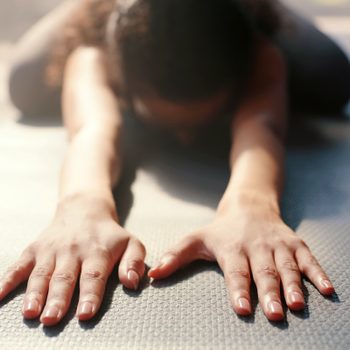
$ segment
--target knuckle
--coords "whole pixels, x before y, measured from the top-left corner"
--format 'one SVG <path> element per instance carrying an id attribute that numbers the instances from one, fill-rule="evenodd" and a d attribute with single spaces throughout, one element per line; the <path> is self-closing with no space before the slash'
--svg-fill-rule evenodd
<path id="1" fill-rule="evenodd" d="M 232 256 L 232 254 L 237 255 L 244 255 L 244 244 L 241 242 L 236 242 L 229 244 L 225 247 L 224 248 L 224 252 L 228 255 Z"/>
<path id="2" fill-rule="evenodd" d="M 143 260 L 140 258 L 138 259 L 129 259 L 127 263 L 128 269 L 138 270 L 142 268 L 144 264 Z"/>
<path id="3" fill-rule="evenodd" d="M 53 295 L 46 301 L 46 305 L 50 307 L 54 307 L 65 308 L 65 299 L 58 295 Z"/>
<path id="4" fill-rule="evenodd" d="M 256 271 L 256 276 L 260 278 L 271 278 L 276 281 L 279 281 L 279 275 L 276 269 L 277 268 L 275 268 L 271 266 L 261 266 L 263 267 L 259 267 Z"/>
<path id="5" fill-rule="evenodd" d="M 226 264 L 226 260 L 224 256 L 224 255 L 219 254 L 219 255 L 216 256 L 217 262 L 223 271 L 225 268 Z"/>
<path id="6" fill-rule="evenodd" d="M 145 245 L 141 242 L 139 240 L 139 246 L 142 253 L 144 256 L 146 253 L 146 249 Z"/>
<path id="7" fill-rule="evenodd" d="M 199 248 L 199 246 L 200 242 L 201 242 L 199 238 L 196 234 L 192 233 L 183 238 L 182 242 L 182 246 L 184 247 L 188 247 L 190 249 L 195 249 Z"/>
<path id="8" fill-rule="evenodd" d="M 81 279 L 84 281 L 94 281 L 102 283 L 106 283 L 107 279 L 107 277 L 105 273 L 101 270 L 97 269 L 90 269 L 85 271 L 84 271 L 81 276 Z"/>
<path id="9" fill-rule="evenodd" d="M 31 277 L 32 278 L 39 278 L 50 279 L 52 275 L 52 273 L 50 269 L 48 267 L 44 266 L 36 266 L 32 272 Z"/>
<path id="10" fill-rule="evenodd" d="M 163 255 L 160 261 L 169 260 L 171 261 L 173 265 L 178 266 L 180 266 L 181 262 L 181 259 L 180 252 L 175 250 L 170 250 L 166 252 L 167 253 Z"/>
<path id="11" fill-rule="evenodd" d="M 300 249 L 301 248 L 305 248 L 309 249 L 307 243 L 302 239 L 298 237 L 296 237 L 295 243 L 296 247 Z"/>
<path id="12" fill-rule="evenodd" d="M 91 302 L 98 302 L 100 298 L 101 300 L 101 295 L 100 295 L 96 292 L 91 291 L 89 292 L 85 292 L 80 298 L 80 302 L 90 301 Z"/>
<path id="13" fill-rule="evenodd" d="M 301 282 L 299 279 L 298 281 L 294 281 L 287 284 L 288 285 L 283 285 L 283 289 L 286 291 L 295 291 L 302 292 L 301 289 Z"/>
<path id="14" fill-rule="evenodd" d="M 307 257 L 306 262 L 306 267 L 318 268 L 320 267 L 318 262 L 316 258 L 311 254 Z"/>
<path id="15" fill-rule="evenodd" d="M 216 254 L 217 261 L 220 266 L 224 269 L 231 270 L 231 266 L 229 266 L 230 262 L 232 262 L 232 258 L 233 256 L 237 256 L 244 257 L 245 255 L 245 249 L 243 243 L 238 242 L 236 243 L 232 243 L 222 247 L 219 254 Z"/>
<path id="16" fill-rule="evenodd" d="M 79 248 L 80 246 L 78 242 L 70 242 L 70 243 L 62 245 L 60 248 L 60 251 L 63 253 L 70 253 L 68 254 L 73 255 L 77 254 L 80 248 Z"/>
<path id="17" fill-rule="evenodd" d="M 45 296 L 46 296 L 42 290 L 37 288 L 30 288 L 32 289 L 27 289 L 25 296 L 26 299 L 35 299 L 44 300 Z"/>
<path id="18" fill-rule="evenodd" d="M 282 265 L 282 269 L 289 272 L 299 273 L 299 269 L 297 264 L 293 260 L 289 259 L 287 259 L 283 261 L 281 267 Z"/>
<path id="19" fill-rule="evenodd" d="M 103 261 L 110 261 L 112 258 L 112 254 L 110 250 L 106 247 L 100 246 L 95 246 L 93 249 L 93 255 L 99 258 L 100 260 L 102 257 Z"/>
<path id="20" fill-rule="evenodd" d="M 7 275 L 16 275 L 22 273 L 23 271 L 26 267 L 26 265 L 20 262 L 18 262 L 10 266 L 7 270 Z"/>
<path id="21" fill-rule="evenodd" d="M 144 254 L 146 251 L 145 245 L 139 240 L 139 239 L 134 236 L 132 236 L 129 238 L 129 242 L 132 242 L 137 245 L 137 246 Z"/>
<path id="22" fill-rule="evenodd" d="M 253 251 L 266 251 L 271 250 L 271 249 L 270 245 L 266 242 L 266 240 L 261 239 L 257 239 L 252 243 L 252 247 Z"/>
<path id="23" fill-rule="evenodd" d="M 179 252 L 175 250 L 169 250 L 163 255 L 177 261 L 178 259 L 179 261 Z"/>
<path id="24" fill-rule="evenodd" d="M 250 279 L 250 273 L 246 269 L 238 268 L 231 268 L 233 269 L 229 269 L 227 272 L 228 277 L 236 279 L 238 278 L 247 280 L 248 282 Z"/>
<path id="25" fill-rule="evenodd" d="M 24 258 L 29 257 L 33 257 L 35 255 L 36 247 L 35 243 L 32 243 L 32 244 L 25 248 L 22 252 L 21 257 Z"/>
<path id="26" fill-rule="evenodd" d="M 277 287 L 271 287 L 265 291 L 266 295 L 270 300 L 275 301 L 279 303 L 280 303 L 281 300 L 280 299 L 279 288 Z"/>
<path id="27" fill-rule="evenodd" d="M 53 274 L 52 279 L 55 282 L 61 283 L 62 282 L 69 285 L 73 285 L 75 281 L 76 278 L 74 273 L 72 272 L 58 272 Z"/>

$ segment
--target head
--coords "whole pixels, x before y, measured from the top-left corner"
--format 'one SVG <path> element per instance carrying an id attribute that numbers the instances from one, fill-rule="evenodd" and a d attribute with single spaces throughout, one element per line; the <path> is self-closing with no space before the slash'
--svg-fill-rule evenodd
<path id="1" fill-rule="evenodd" d="M 239 96 L 245 84 L 251 61 L 253 44 L 252 29 L 250 22 L 239 4 L 238 0 L 118 0 L 115 12 L 109 18 L 107 37 L 108 50 L 114 68 L 118 70 L 119 85 L 137 97 L 137 105 L 149 115 L 174 124 L 178 121 L 196 124 L 222 111 L 229 102 L 230 96 Z"/>

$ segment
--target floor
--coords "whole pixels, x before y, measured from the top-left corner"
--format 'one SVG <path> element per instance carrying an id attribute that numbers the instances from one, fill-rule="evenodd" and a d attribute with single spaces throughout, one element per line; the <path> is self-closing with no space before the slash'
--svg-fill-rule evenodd
<path id="1" fill-rule="evenodd" d="M 350 349 L 350 293 L 349 288 L 350 254 L 350 181 L 350 123 L 344 119 L 335 120 L 331 118 L 308 123 L 299 137 L 299 143 L 288 146 L 287 159 L 287 180 L 283 203 L 283 214 L 286 221 L 309 245 L 333 280 L 338 293 L 330 298 L 324 299 L 308 281 L 304 281 L 308 307 L 303 313 L 288 312 L 284 323 L 274 324 L 267 321 L 253 296 L 255 311 L 251 318 L 241 319 L 231 311 L 221 272 L 215 264 L 196 263 L 172 278 L 151 285 L 146 280 L 140 292 L 130 292 L 123 289 L 114 277 L 110 279 L 102 309 L 95 320 L 85 323 L 78 323 L 74 317 L 75 297 L 69 313 L 60 326 L 49 328 L 42 327 L 38 321 L 23 321 L 20 312 L 25 285 L 0 303 L 0 343 L 2 349 L 191 349 L 280 349 Z M 35 0 L 16 0 L 0 3 L 0 129 L 0 244 L 0 274 L 51 220 L 55 207 L 59 169 L 67 146 L 66 136 L 59 122 L 39 126 L 35 120 L 20 118 L 18 113 L 9 103 L 6 92 L 7 63 L 14 42 L 25 29 L 59 1 Z M 228 177 L 226 160 L 220 152 L 207 154 L 195 151 L 188 153 L 141 137 L 138 144 L 129 148 L 131 161 L 127 164 L 121 185 L 115 192 L 122 205 L 121 212 L 126 228 L 140 237 L 149 249 L 147 264 L 152 265 L 162 252 L 184 233 L 210 222 Z M 345 49 L 350 48 L 350 27 L 346 21 L 350 16 L 350 1 L 338 0 L 289 1 L 297 8 L 311 14 L 318 25 L 337 39 Z M 139 154 L 138 149 L 150 151 Z"/>

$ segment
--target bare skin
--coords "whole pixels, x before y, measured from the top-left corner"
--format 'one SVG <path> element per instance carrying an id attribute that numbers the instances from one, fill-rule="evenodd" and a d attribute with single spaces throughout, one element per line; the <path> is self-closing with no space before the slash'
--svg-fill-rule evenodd
<path id="1" fill-rule="evenodd" d="M 122 125 L 117 101 L 108 84 L 103 54 L 94 48 L 79 48 L 70 57 L 66 68 L 63 98 L 64 118 L 70 140 L 70 146 L 63 165 L 60 187 L 60 197 L 54 221 L 22 255 L 1 280 L 0 300 L 23 281 L 29 279 L 23 307 L 24 318 L 39 318 L 44 325 L 56 325 L 68 310 L 75 285 L 79 279 L 80 293 L 77 315 L 80 320 L 91 319 L 99 309 L 103 296 L 106 282 L 115 264 L 119 263 L 119 279 L 126 288 L 136 288 L 145 271 L 145 249 L 141 242 L 119 225 L 117 211 L 112 194 L 112 188 L 118 181 L 122 163 L 118 151 Z M 269 320 L 279 321 L 284 318 L 280 293 L 281 283 L 288 307 L 294 311 L 304 308 L 305 303 L 301 287 L 301 274 L 305 274 L 323 295 L 333 294 L 334 289 L 329 279 L 306 245 L 281 219 L 279 204 L 283 179 L 283 140 L 286 129 L 286 74 L 283 60 L 278 50 L 266 42 L 261 42 L 247 95 L 232 120 L 231 178 L 217 210 L 217 215 L 211 224 L 185 235 L 183 239 L 163 255 L 159 263 L 147 273 L 154 279 L 164 278 L 196 259 L 217 261 L 223 271 L 233 309 L 240 315 L 249 315 L 252 310 L 250 300 L 250 286 L 252 278 L 257 286 L 260 304 Z M 175 106 L 170 102 L 151 97 L 135 97 L 145 119 L 171 129 L 181 137 L 190 133 L 196 125 L 206 122 L 221 109 L 227 97 L 224 91 L 206 101 Z M 180 120 L 174 118 L 174 110 L 183 112 Z"/>

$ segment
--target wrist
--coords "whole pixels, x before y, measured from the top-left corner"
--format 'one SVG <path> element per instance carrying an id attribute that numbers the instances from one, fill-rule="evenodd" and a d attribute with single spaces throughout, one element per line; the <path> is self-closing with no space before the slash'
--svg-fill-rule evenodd
<path id="1" fill-rule="evenodd" d="M 281 215 L 278 197 L 276 194 L 268 193 L 256 190 L 239 190 L 229 196 L 225 195 L 220 202 L 217 209 L 217 215 L 224 215 L 232 213 L 252 211 L 257 211 L 263 213 L 273 213 L 279 216 Z"/>
<path id="2" fill-rule="evenodd" d="M 56 212 L 56 216 L 67 215 L 67 214 L 81 216 L 88 219 L 113 219 L 118 221 L 115 204 L 112 193 L 109 196 L 101 194 L 87 193 L 73 193 L 64 196 L 58 201 Z"/>

